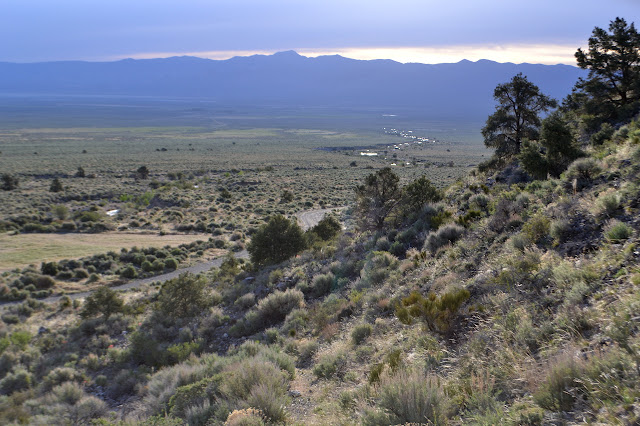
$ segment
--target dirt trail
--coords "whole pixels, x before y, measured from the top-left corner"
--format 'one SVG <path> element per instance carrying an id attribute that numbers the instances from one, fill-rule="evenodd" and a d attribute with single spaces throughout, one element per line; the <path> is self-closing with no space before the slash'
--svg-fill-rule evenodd
<path id="1" fill-rule="evenodd" d="M 298 213 L 295 215 L 303 231 L 307 230 L 318 224 L 326 214 L 338 210 L 345 208 L 343 207 L 338 207 L 334 208 L 330 208 L 306 211 Z"/>
<path id="2" fill-rule="evenodd" d="M 207 271 L 214 267 L 219 267 L 222 263 L 224 257 L 220 257 L 210 261 L 197 264 L 189 267 L 183 268 L 167 273 L 143 279 L 134 280 L 118 286 L 110 287 L 114 290 L 126 290 L 139 287 L 146 284 L 150 284 L 154 282 L 163 282 L 177 277 L 181 274 L 187 272 L 196 274 Z M 325 214 L 341 208 L 329 208 L 325 209 L 313 210 L 301 212 L 295 215 L 304 231 L 314 226 L 323 218 Z M 86 297 L 92 293 L 92 291 L 67 294 L 72 299 L 81 299 Z M 38 300 L 47 303 L 53 303 L 59 301 L 64 295 L 56 295 Z M 24 302 L 22 301 L 4 302 L 0 302 L 0 309 L 6 307 Z M 247 259 L 249 256 L 248 251 L 244 250 L 233 255 L 239 258 Z"/>

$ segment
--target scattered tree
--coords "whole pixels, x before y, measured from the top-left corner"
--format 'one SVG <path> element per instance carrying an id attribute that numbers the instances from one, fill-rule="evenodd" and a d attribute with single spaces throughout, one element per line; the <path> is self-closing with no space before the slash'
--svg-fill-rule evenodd
<path id="1" fill-rule="evenodd" d="M 147 179 L 150 173 L 147 167 L 146 166 L 142 166 L 138 168 L 136 172 L 136 177 L 140 179 Z"/>
<path id="2" fill-rule="evenodd" d="M 6 174 L 2 174 L 1 181 L 2 179 L 2 190 L 9 191 L 16 189 L 18 186 L 19 181 L 18 178 L 12 175 L 8 174 L 4 173 Z"/>
<path id="3" fill-rule="evenodd" d="M 616 123 L 626 120 L 640 112 L 640 36 L 633 23 L 629 24 L 622 18 L 618 17 L 609 24 L 609 33 L 600 27 L 595 27 L 589 40 L 589 47 L 587 51 L 580 49 L 576 52 L 575 57 L 580 68 L 589 70 L 588 78 L 579 80 L 572 95 L 564 102 L 566 106 L 582 109 L 583 114 L 595 116 L 594 120 L 587 124 L 591 131 L 597 131 L 602 122 Z"/>
<path id="4" fill-rule="evenodd" d="M 182 318 L 191 317 L 201 312 L 207 306 L 208 302 L 205 292 L 206 282 L 204 277 L 195 275 L 190 273 L 183 273 L 177 278 L 165 282 L 162 286 L 158 296 L 156 307 L 156 311 L 172 318 Z"/>
<path id="5" fill-rule="evenodd" d="M 403 203 L 406 208 L 407 209 L 412 212 L 417 211 L 423 207 L 427 203 L 436 202 L 442 200 L 442 194 L 425 175 L 422 176 L 403 188 Z"/>
<path id="6" fill-rule="evenodd" d="M 482 130 L 485 146 L 495 149 L 494 157 L 501 160 L 507 160 L 520 153 L 523 139 L 534 140 L 538 138 L 538 130 L 541 123 L 538 115 L 556 106 L 556 101 L 541 93 L 539 88 L 528 80 L 525 76 L 519 73 L 510 82 L 498 85 L 494 92 L 494 97 L 498 104 L 494 113 L 488 117 L 486 124 Z"/>
<path id="7" fill-rule="evenodd" d="M 303 232 L 297 223 L 289 220 L 281 215 L 270 217 L 268 223 L 259 228 L 253 236 L 247 248 L 250 254 L 252 262 L 258 265 L 272 264 L 281 262 L 296 254 L 305 248 L 305 241 Z"/>
<path id="8" fill-rule="evenodd" d="M 360 214 L 361 224 L 365 229 L 373 229 L 380 230 L 384 228 L 385 222 L 401 199 L 402 192 L 399 186 L 399 177 L 388 167 L 387 167 L 367 176 L 364 184 L 356 188 L 357 202 L 357 209 Z"/>
<path id="9" fill-rule="evenodd" d="M 54 178 L 50 186 L 50 192 L 59 192 L 63 191 L 63 187 L 61 182 L 60 182 L 59 178 Z"/>
<path id="10" fill-rule="evenodd" d="M 102 314 L 106 320 L 114 313 L 123 312 L 124 308 L 124 302 L 117 292 L 105 286 L 100 288 L 87 297 L 80 315 L 84 318 L 88 318 L 100 314 Z"/>

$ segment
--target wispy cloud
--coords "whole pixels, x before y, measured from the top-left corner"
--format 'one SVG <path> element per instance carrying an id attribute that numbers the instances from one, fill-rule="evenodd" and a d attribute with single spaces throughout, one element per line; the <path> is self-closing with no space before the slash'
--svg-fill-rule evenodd
<path id="1" fill-rule="evenodd" d="M 428 64 L 457 62 L 464 59 L 475 61 L 482 59 L 487 59 L 499 62 L 554 64 L 564 64 L 575 65 L 574 53 L 577 49 L 575 44 L 505 44 L 503 45 L 466 45 L 423 47 L 353 47 L 319 49 L 309 48 L 303 48 L 293 49 L 303 56 L 312 57 L 327 55 L 339 55 L 350 58 L 363 60 L 382 59 L 389 59 L 404 63 L 423 63 Z M 175 56 L 192 56 L 211 59 L 222 60 L 237 56 L 248 56 L 258 54 L 273 54 L 278 50 L 216 50 L 214 51 L 177 52 L 150 52 L 138 53 L 102 59 L 113 60 L 127 58 L 141 59 L 158 58 L 163 58 Z"/>

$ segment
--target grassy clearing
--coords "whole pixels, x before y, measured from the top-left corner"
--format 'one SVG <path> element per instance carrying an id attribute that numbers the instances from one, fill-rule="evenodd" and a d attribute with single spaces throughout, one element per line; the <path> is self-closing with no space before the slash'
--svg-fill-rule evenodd
<path id="1" fill-rule="evenodd" d="M 76 258 L 102 253 L 112 250 L 118 251 L 122 248 L 141 247 L 162 247 L 167 245 L 174 246 L 199 240 L 207 240 L 207 236 L 197 234 L 169 235 L 160 236 L 153 234 L 112 232 L 100 234 L 20 234 L 16 235 L 0 234 L 0 271 L 26 267 L 30 264 Z"/>

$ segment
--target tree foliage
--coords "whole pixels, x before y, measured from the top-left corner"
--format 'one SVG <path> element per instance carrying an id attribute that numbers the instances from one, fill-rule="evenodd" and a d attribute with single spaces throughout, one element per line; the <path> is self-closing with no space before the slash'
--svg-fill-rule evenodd
<path id="1" fill-rule="evenodd" d="M 542 122 L 540 138 L 537 142 L 535 141 L 524 140 L 521 152 L 518 157 L 524 169 L 532 176 L 539 179 L 544 179 L 548 175 L 557 177 L 576 159 L 582 155 L 572 131 L 570 127 L 563 117 L 560 112 L 554 112 Z"/>
<path id="2" fill-rule="evenodd" d="M 117 292 L 107 287 L 102 287 L 97 290 L 87 297 L 80 315 L 84 318 L 88 318 L 95 315 L 102 314 L 107 319 L 114 313 L 122 312 L 124 309 L 124 302 Z"/>
<path id="3" fill-rule="evenodd" d="M 427 177 L 423 175 L 403 188 L 403 203 L 406 209 L 412 212 L 421 209 L 426 203 L 439 202 L 442 198 L 442 193 L 432 183 Z"/>
<path id="4" fill-rule="evenodd" d="M 589 46 L 587 50 L 578 49 L 575 55 L 579 67 L 589 70 L 588 78 L 579 80 L 572 95 L 565 102 L 566 106 L 576 109 L 581 109 L 584 114 L 595 117 L 590 126 L 592 131 L 597 131 L 602 122 L 617 123 L 628 119 L 640 111 L 640 36 L 633 23 L 629 24 L 622 18 L 617 17 L 609 26 L 609 32 L 599 27 L 595 27 L 589 40 Z"/>
<path id="5" fill-rule="evenodd" d="M 50 192 L 59 192 L 63 191 L 63 186 L 59 178 L 54 178 L 50 186 Z"/>
<path id="6" fill-rule="evenodd" d="M 205 292 L 206 283 L 204 278 L 187 272 L 179 275 L 179 277 L 165 282 L 162 286 L 159 293 L 155 310 L 172 318 L 182 318 L 191 317 L 201 312 L 206 306 L 208 302 Z"/>
<path id="7" fill-rule="evenodd" d="M 6 173 L 1 175 L 2 184 L 1 186 L 2 190 L 9 191 L 16 189 L 18 186 L 19 181 L 18 178 L 12 175 Z"/>
<path id="8" fill-rule="evenodd" d="M 399 186 L 399 178 L 388 166 L 366 177 L 364 184 L 356 187 L 357 207 L 363 228 L 380 230 L 384 228 L 385 222 L 401 199 L 402 192 Z"/>
<path id="9" fill-rule="evenodd" d="M 322 240 L 326 241 L 332 238 L 338 234 L 342 228 L 340 223 L 334 216 L 330 215 L 326 215 L 319 221 L 317 225 L 316 225 L 308 231 L 315 234 Z"/>
<path id="10" fill-rule="evenodd" d="M 258 265 L 263 265 L 277 263 L 281 262 L 296 254 L 305 248 L 305 240 L 303 232 L 297 223 L 289 220 L 281 215 L 277 215 L 270 218 L 267 224 L 263 225 L 252 237 L 247 249 L 248 249 L 252 262 Z"/>
<path id="11" fill-rule="evenodd" d="M 488 117 L 486 124 L 482 129 L 485 145 L 489 148 L 495 148 L 495 157 L 501 159 L 508 159 L 520 153 L 522 142 L 525 139 L 533 140 L 538 138 L 538 131 L 541 124 L 539 114 L 551 108 L 556 106 L 556 101 L 541 93 L 539 88 L 528 80 L 525 76 L 519 73 L 510 82 L 498 85 L 494 91 L 494 97 L 498 104 L 494 113 Z"/>

